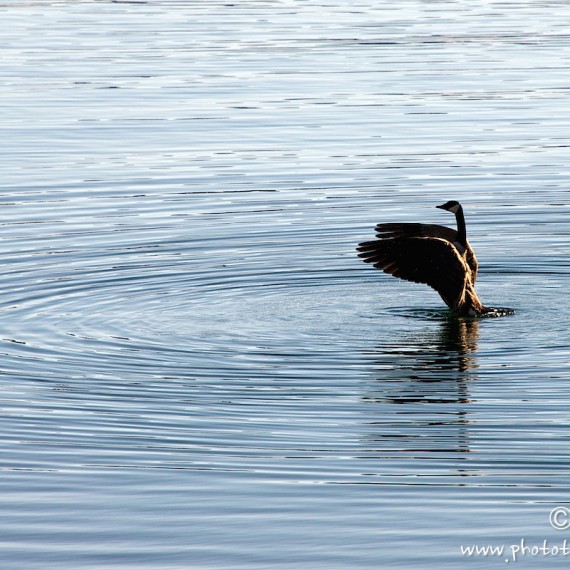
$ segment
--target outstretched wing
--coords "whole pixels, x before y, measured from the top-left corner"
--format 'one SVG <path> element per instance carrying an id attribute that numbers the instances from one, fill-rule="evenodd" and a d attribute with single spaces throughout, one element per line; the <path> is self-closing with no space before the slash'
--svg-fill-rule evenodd
<path id="1" fill-rule="evenodd" d="M 375 229 L 377 237 L 383 239 L 392 238 L 415 237 L 431 237 L 440 238 L 453 243 L 457 240 L 457 231 L 450 228 L 434 224 L 412 223 L 383 223 L 377 225 Z"/>
<path id="2" fill-rule="evenodd" d="M 377 238 L 383 239 L 421 237 L 429 237 L 440 238 L 454 244 L 457 240 L 458 232 L 454 229 L 439 225 L 418 223 L 383 223 L 377 225 L 375 229 Z M 471 271 L 471 279 L 474 284 L 478 271 L 478 263 L 474 252 L 468 242 L 465 254 L 465 260 Z"/>
<path id="3" fill-rule="evenodd" d="M 448 240 L 436 237 L 397 237 L 360 243 L 357 249 L 359 257 L 385 272 L 401 279 L 429 285 L 437 291 L 449 307 L 454 308 L 464 296 L 466 284 L 470 274 L 469 268 L 454 246 Z"/>

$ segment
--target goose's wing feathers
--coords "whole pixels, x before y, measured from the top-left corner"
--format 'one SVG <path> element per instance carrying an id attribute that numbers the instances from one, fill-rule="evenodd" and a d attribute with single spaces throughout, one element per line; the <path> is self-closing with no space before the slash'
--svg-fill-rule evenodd
<path id="1" fill-rule="evenodd" d="M 377 237 L 382 239 L 391 238 L 416 237 L 431 237 L 440 238 L 448 241 L 452 243 L 456 241 L 457 237 L 457 231 L 453 229 L 439 225 L 418 223 L 382 223 L 377 225 L 375 229 Z"/>
<path id="2" fill-rule="evenodd" d="M 430 238 L 428 237 L 440 238 L 454 244 L 457 240 L 458 232 L 454 229 L 439 225 L 418 223 L 382 223 L 377 225 L 375 229 L 377 237 L 381 239 L 392 239 L 418 237 Z M 473 283 L 475 283 L 478 271 L 478 263 L 473 250 L 468 243 L 465 258 L 467 264 L 471 270 L 471 278 Z"/>
<path id="3" fill-rule="evenodd" d="M 401 279 L 429 285 L 439 293 L 449 306 L 454 306 L 464 293 L 466 282 L 469 272 L 467 265 L 451 242 L 438 237 L 400 237 L 402 238 L 380 239 L 359 244 L 357 249 L 359 257 L 385 272 Z"/>

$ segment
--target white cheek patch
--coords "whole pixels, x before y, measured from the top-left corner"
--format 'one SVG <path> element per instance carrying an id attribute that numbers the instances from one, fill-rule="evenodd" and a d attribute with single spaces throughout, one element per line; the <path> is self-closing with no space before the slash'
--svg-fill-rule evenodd
<path id="1" fill-rule="evenodd" d="M 449 211 L 455 214 L 458 210 L 459 209 L 459 205 L 457 205 L 453 206 L 453 207 L 449 209 Z"/>

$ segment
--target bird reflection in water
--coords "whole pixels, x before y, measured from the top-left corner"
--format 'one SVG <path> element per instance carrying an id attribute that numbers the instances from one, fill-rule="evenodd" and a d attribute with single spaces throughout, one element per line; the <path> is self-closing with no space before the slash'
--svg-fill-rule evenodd
<path id="1" fill-rule="evenodd" d="M 457 452 L 464 453 L 469 451 L 468 427 L 469 423 L 470 386 L 477 377 L 477 355 L 479 332 L 479 319 L 444 316 L 437 330 L 431 327 L 425 332 L 399 339 L 399 346 L 379 347 L 375 364 L 375 379 L 364 396 L 364 400 L 375 405 L 373 412 L 375 418 L 367 427 L 368 435 L 362 440 L 368 452 L 395 453 L 428 453 L 429 458 L 442 452 Z"/>

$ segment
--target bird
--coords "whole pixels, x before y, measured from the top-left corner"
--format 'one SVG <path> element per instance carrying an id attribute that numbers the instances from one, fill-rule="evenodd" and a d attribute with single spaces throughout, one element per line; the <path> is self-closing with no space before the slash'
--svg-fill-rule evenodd
<path id="1" fill-rule="evenodd" d="M 467 239 L 463 208 L 459 202 L 452 200 L 435 207 L 455 214 L 458 230 L 434 224 L 414 223 L 379 223 L 375 229 L 377 239 L 358 244 L 358 256 L 368 263 L 395 277 L 413 282 L 426 284 L 435 289 L 452 312 L 460 316 L 473 316 L 482 315 L 494 310 L 483 305 L 476 294 L 474 286 L 477 278 L 478 264 L 475 254 Z"/>

